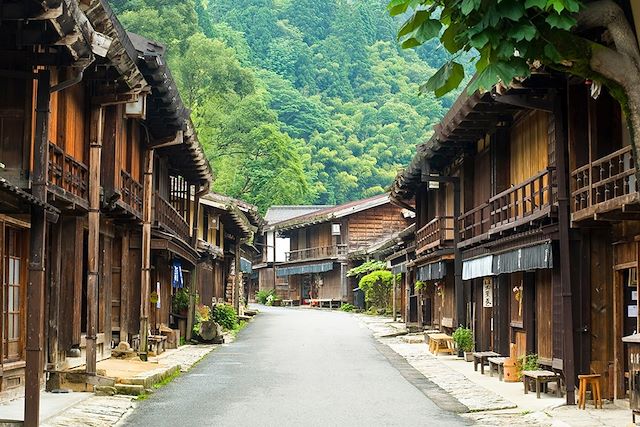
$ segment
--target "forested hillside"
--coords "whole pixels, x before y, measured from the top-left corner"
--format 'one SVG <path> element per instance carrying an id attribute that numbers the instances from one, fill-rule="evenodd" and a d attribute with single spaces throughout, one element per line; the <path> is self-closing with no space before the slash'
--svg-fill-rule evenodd
<path id="1" fill-rule="evenodd" d="M 436 100 L 430 95 L 418 96 L 419 88 L 445 59 L 444 51 L 427 44 L 414 51 L 400 51 L 395 38 L 398 24 L 387 14 L 385 1 L 341 0 L 112 0 L 112 4 L 124 26 L 129 30 L 164 43 L 169 49 L 169 61 L 185 102 L 192 110 L 192 116 L 215 172 L 214 190 L 255 203 L 263 210 L 272 204 L 293 204 L 302 203 L 335 204 L 380 193 L 390 184 L 398 168 L 410 160 L 416 144 L 428 137 L 431 126 L 442 117 L 455 95 Z"/>

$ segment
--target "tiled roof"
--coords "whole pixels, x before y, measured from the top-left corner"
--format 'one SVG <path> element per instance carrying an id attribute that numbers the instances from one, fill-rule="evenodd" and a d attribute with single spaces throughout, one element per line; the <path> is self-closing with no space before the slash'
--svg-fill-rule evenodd
<path id="1" fill-rule="evenodd" d="M 271 206 L 267 211 L 265 215 L 264 220 L 270 225 L 296 217 L 309 214 L 321 210 L 333 207 L 333 205 L 280 205 L 278 206 Z"/>

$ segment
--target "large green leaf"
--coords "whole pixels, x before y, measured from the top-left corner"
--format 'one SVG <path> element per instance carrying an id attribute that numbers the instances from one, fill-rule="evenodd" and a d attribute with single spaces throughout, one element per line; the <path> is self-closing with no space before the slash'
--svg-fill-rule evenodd
<path id="1" fill-rule="evenodd" d="M 565 14 L 560 14 L 551 12 L 545 20 L 552 28 L 557 28 L 569 31 L 576 23 L 576 19 L 572 17 Z"/>
<path id="2" fill-rule="evenodd" d="M 438 98 L 458 87 L 464 78 L 464 68 L 458 63 L 454 61 L 449 61 L 442 66 L 425 84 L 420 87 L 420 92 L 433 92 Z"/>
<path id="3" fill-rule="evenodd" d="M 398 33 L 398 39 L 408 34 L 413 32 L 425 22 L 430 16 L 430 11 L 420 10 L 415 12 L 413 16 L 405 22 L 405 23 L 401 28 Z"/>
<path id="4" fill-rule="evenodd" d="M 481 0 L 463 0 L 461 6 L 461 11 L 464 15 L 468 15 L 473 11 L 478 9 L 481 5 Z"/>
<path id="5" fill-rule="evenodd" d="M 519 21 L 524 15 L 525 11 L 524 6 L 521 0 L 504 0 L 498 3 L 496 11 L 499 16 L 509 19 L 513 21 Z"/>
<path id="6" fill-rule="evenodd" d="M 433 19 L 428 19 L 416 30 L 411 34 L 402 42 L 401 46 L 406 49 L 416 47 L 435 37 L 437 37 L 442 27 L 440 21 Z"/>
<path id="7" fill-rule="evenodd" d="M 453 23 L 447 27 L 441 36 L 440 39 L 445 48 L 451 53 L 455 53 L 462 49 L 463 45 L 458 41 L 457 37 L 460 32 L 464 30 L 464 27 L 459 23 Z"/>
<path id="8" fill-rule="evenodd" d="M 536 7 L 542 10 L 544 10 L 547 5 L 547 0 L 526 0 L 524 4 L 524 7 L 528 9 L 534 7 Z"/>
<path id="9" fill-rule="evenodd" d="M 406 12 L 410 3 L 410 0 L 391 0 L 387 6 L 388 11 L 391 16 L 396 16 Z"/>
<path id="10" fill-rule="evenodd" d="M 537 33 L 537 29 L 534 25 L 527 23 L 521 23 L 511 28 L 508 33 L 509 36 L 519 42 L 523 40 L 530 41 L 534 39 Z"/>

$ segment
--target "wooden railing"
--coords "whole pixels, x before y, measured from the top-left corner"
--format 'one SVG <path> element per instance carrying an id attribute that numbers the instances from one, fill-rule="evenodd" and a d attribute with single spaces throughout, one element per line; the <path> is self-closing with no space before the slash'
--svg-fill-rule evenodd
<path id="1" fill-rule="evenodd" d="M 347 254 L 347 245 L 335 245 L 331 246 L 327 246 L 307 248 L 291 251 L 285 253 L 286 261 L 299 261 L 313 259 L 332 258 L 342 256 Z"/>
<path id="2" fill-rule="evenodd" d="M 508 189 L 490 198 L 488 202 L 477 207 L 459 217 L 459 230 L 461 242 L 474 238 L 489 232 L 493 229 L 513 224 L 525 222 L 530 219 L 534 219 L 536 215 L 546 213 L 548 208 L 556 202 L 556 185 L 555 167 L 549 167 L 523 182 Z"/>
<path id="3" fill-rule="evenodd" d="M 574 213 L 617 198 L 634 193 L 638 191 L 631 146 L 626 147 L 579 168 L 572 172 L 572 209 Z"/>
<path id="4" fill-rule="evenodd" d="M 121 187 L 122 201 L 130 207 L 137 215 L 141 216 L 143 207 L 143 188 L 141 184 L 134 179 L 132 177 L 127 171 L 121 170 Z"/>
<path id="5" fill-rule="evenodd" d="M 58 187 L 73 195 L 86 200 L 88 196 L 88 167 L 67 154 L 60 148 L 54 144 L 49 143 L 49 183 Z"/>
<path id="6" fill-rule="evenodd" d="M 184 219 L 173 207 L 169 202 L 164 199 L 157 193 L 154 194 L 154 219 L 157 225 L 172 232 L 184 241 L 188 243 L 190 242 L 190 228 L 188 223 Z"/>
<path id="7" fill-rule="evenodd" d="M 454 237 L 454 216 L 444 216 L 442 217 L 436 217 L 419 230 L 416 232 L 417 248 L 417 253 L 443 245 L 445 241 L 453 241 Z"/>
<path id="8" fill-rule="evenodd" d="M 490 227 L 490 211 L 488 203 L 485 203 L 461 215 L 458 220 L 459 224 L 460 241 L 465 241 L 488 232 Z"/>
<path id="9" fill-rule="evenodd" d="M 490 199 L 489 204 L 491 220 L 490 221 L 491 227 L 496 227 L 520 221 L 553 204 L 556 196 L 555 168 L 549 166 L 547 169 L 521 183 L 506 190 Z"/>

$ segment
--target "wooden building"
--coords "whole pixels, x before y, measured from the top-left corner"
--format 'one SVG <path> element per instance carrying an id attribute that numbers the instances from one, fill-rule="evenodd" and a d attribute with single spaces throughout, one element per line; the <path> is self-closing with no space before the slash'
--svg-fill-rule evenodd
<path id="1" fill-rule="evenodd" d="M 403 205 L 413 199 L 416 204 L 416 258 L 412 266 L 414 280 L 427 283 L 417 303 L 409 304 L 409 318 L 429 327 L 450 332 L 459 325 L 470 326 L 474 332 L 476 351 L 492 350 L 502 354 L 509 354 L 510 344 L 515 344 L 518 356 L 536 352 L 542 365 L 563 370 L 571 400 L 576 370 L 574 362 L 573 309 L 580 306 L 571 298 L 572 272 L 569 245 L 570 228 L 568 198 L 569 190 L 567 122 L 567 81 L 565 76 L 537 73 L 524 82 L 509 88 L 500 87 L 483 94 L 461 95 L 427 142 L 419 147 L 418 153 L 408 168 L 399 175 L 393 186 L 392 199 Z M 412 317 L 414 309 L 420 313 Z"/>
<path id="2" fill-rule="evenodd" d="M 207 192 L 211 179 L 211 172 L 165 62 L 163 46 L 125 32 L 105 0 L 34 2 L 11 1 L 0 4 L 0 53 L 4 61 L 0 67 L 0 163 L 0 251 L 3 260 L 0 267 L 5 278 L 0 326 L 3 344 L 0 356 L 0 394 L 26 389 L 25 425 L 38 425 L 39 393 L 46 369 L 49 388 L 58 388 L 64 371 L 76 368 L 86 373 L 87 383 L 94 383 L 97 361 L 109 357 L 112 346 L 126 340 L 145 355 L 150 320 L 170 324 L 170 262 L 177 259 L 183 262 L 187 283 L 199 257 L 196 247 L 191 200 Z M 151 283 L 159 287 L 164 309 L 151 319 Z"/>
<path id="3" fill-rule="evenodd" d="M 318 210 L 274 224 L 272 232 L 290 238 L 290 250 L 285 253 L 285 262 L 275 262 L 275 278 L 285 278 L 287 284 L 285 291 L 287 298 L 303 304 L 313 300 L 331 301 L 337 303 L 353 301 L 353 290 L 345 273 L 354 265 L 349 259 L 349 255 L 359 251 L 407 227 L 410 223 L 404 209 L 391 205 L 387 193 L 379 196 Z M 266 269 L 261 269 L 260 274 L 268 274 Z"/>

